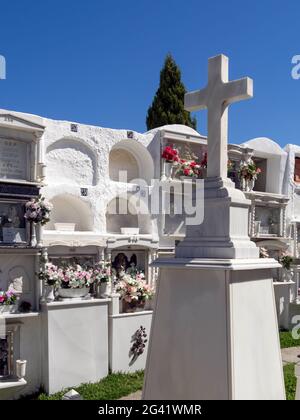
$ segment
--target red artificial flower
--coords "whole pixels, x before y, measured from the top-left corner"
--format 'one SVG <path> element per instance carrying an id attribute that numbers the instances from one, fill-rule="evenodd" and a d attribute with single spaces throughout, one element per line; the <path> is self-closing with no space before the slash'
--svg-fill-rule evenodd
<path id="1" fill-rule="evenodd" d="M 184 175 L 188 176 L 189 174 L 189 172 L 190 170 L 186 168 L 185 170 L 184 168 Z"/>
<path id="2" fill-rule="evenodd" d="M 163 151 L 162 156 L 162 158 L 166 160 L 168 162 L 172 162 L 177 161 L 178 157 L 178 151 L 171 146 L 166 146 Z"/>

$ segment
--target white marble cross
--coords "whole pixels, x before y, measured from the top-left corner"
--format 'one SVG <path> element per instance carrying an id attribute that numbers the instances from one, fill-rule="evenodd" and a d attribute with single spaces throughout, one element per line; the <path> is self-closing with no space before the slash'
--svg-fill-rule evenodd
<path id="1" fill-rule="evenodd" d="M 228 82 L 228 57 L 223 55 L 219 55 L 208 59 L 208 84 L 204 89 L 185 94 L 185 109 L 188 111 L 194 111 L 208 108 L 208 154 L 207 177 L 216 177 L 227 178 L 227 166 L 228 156 L 227 152 L 228 140 L 228 104 L 253 97 L 253 81 L 248 77 L 238 80 Z"/>

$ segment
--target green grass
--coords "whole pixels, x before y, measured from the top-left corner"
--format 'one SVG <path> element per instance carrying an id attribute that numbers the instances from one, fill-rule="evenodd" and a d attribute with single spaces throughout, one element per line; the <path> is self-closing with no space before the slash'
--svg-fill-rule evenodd
<path id="1" fill-rule="evenodd" d="M 296 340 L 294 340 L 291 334 L 292 333 L 288 331 L 286 332 L 280 332 L 280 342 L 281 348 L 285 348 L 292 347 L 300 346 L 300 339 Z"/>
<path id="2" fill-rule="evenodd" d="M 142 389 L 143 385 L 143 379 L 144 375 L 143 370 L 132 374 L 115 373 L 108 376 L 99 382 L 92 384 L 93 383 L 83 384 L 73 389 L 80 393 L 84 400 L 115 400 Z M 62 397 L 70 388 L 49 396 L 43 393 L 36 398 L 39 400 L 60 400 Z"/>
<path id="3" fill-rule="evenodd" d="M 294 374 L 295 365 L 293 364 L 288 364 L 284 366 L 284 376 L 286 392 L 286 399 L 289 400 L 293 400 L 295 399 L 296 385 L 296 378 Z"/>
<path id="4" fill-rule="evenodd" d="M 295 398 L 296 386 L 296 378 L 294 374 L 295 365 L 293 364 L 288 364 L 284 366 L 284 376 L 286 392 L 286 396 L 287 400 L 294 400 Z M 291 332 L 287 331 L 283 331 L 285 332 L 280 332 L 280 342 L 281 348 L 285 348 L 294 347 L 300 346 L 300 339 L 297 340 L 293 339 Z"/>
<path id="5" fill-rule="evenodd" d="M 89 383 L 80 385 L 74 389 L 81 394 L 84 400 L 115 400 L 142 389 L 144 375 L 143 370 L 132 374 L 116 373 L 108 376 L 99 382 L 93 384 Z M 289 364 L 284 367 L 284 376 L 287 400 L 295 400 L 296 384 L 296 379 L 294 373 L 295 364 Z M 39 394 L 35 399 L 42 400 L 61 400 L 62 396 L 70 389 L 66 389 L 49 396 L 43 393 Z"/>

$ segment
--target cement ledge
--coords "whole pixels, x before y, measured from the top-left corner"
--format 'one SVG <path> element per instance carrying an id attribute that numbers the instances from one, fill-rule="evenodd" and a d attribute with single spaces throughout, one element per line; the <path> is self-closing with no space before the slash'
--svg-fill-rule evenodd
<path id="1" fill-rule="evenodd" d="M 41 307 L 49 311 L 50 310 L 54 310 L 58 308 L 82 306 L 93 306 L 107 304 L 110 302 L 110 299 L 88 299 L 84 300 L 76 299 L 71 299 L 67 301 L 56 301 L 49 303 L 41 303 Z"/>
<path id="2" fill-rule="evenodd" d="M 23 387 L 27 385 L 27 381 L 25 379 L 11 378 L 5 378 L 5 379 L 0 377 L 0 391 L 3 390 L 5 390 L 11 388 L 19 388 Z"/>
<path id="3" fill-rule="evenodd" d="M 153 310 L 144 310 L 146 311 L 142 311 L 130 313 L 122 313 L 113 315 L 109 315 L 109 318 L 112 319 L 127 318 L 139 316 L 146 316 L 151 315 L 153 314 Z"/>
<path id="4" fill-rule="evenodd" d="M 26 313 L 4 313 L 0 314 L 0 319 L 13 319 L 36 318 L 40 316 L 40 312 L 30 312 Z"/>
<path id="5" fill-rule="evenodd" d="M 190 259 L 186 258 L 175 258 L 171 259 L 167 258 L 160 258 L 150 265 L 154 267 L 169 268 L 174 268 L 183 269 L 187 268 L 196 269 L 202 269 L 225 270 L 231 271 L 246 270 L 254 270 L 276 268 L 280 268 L 281 266 L 275 259 L 269 258 L 247 259 L 206 259 L 194 258 Z"/>

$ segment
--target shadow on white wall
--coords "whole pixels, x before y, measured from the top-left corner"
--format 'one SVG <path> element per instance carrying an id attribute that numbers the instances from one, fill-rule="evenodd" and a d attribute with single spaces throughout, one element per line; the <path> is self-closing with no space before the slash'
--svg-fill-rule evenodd
<path id="1" fill-rule="evenodd" d="M 53 209 L 51 215 L 51 220 L 46 226 L 46 230 L 55 230 L 55 223 L 74 223 L 76 231 L 93 231 L 93 219 L 92 212 L 90 206 L 79 198 L 68 194 L 64 194 L 52 198 L 51 202 L 53 205 Z"/>
<path id="2" fill-rule="evenodd" d="M 46 162 L 47 164 L 47 177 L 53 184 L 57 180 L 58 183 L 65 183 L 73 185 L 96 185 L 98 180 L 97 171 L 97 162 L 96 155 L 88 145 L 77 139 L 64 138 L 55 142 L 47 148 Z"/>
<path id="3" fill-rule="evenodd" d="M 119 181 L 119 171 L 127 171 L 127 183 L 135 179 L 144 179 L 149 185 L 154 176 L 154 165 L 152 157 L 146 147 L 134 140 L 122 140 L 115 145 L 114 145 L 110 152 L 109 159 L 109 175 L 111 180 L 115 181 Z"/>

